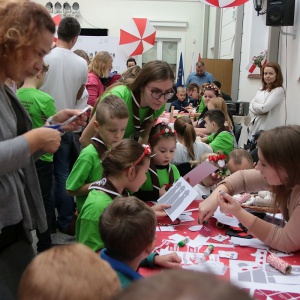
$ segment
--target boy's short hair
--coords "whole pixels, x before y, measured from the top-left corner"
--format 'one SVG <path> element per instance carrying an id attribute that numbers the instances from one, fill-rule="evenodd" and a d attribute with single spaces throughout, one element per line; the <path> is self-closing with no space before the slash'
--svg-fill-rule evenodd
<path id="1" fill-rule="evenodd" d="M 19 300 L 36 300 L 41 299 L 45 300 L 64 299 L 78 299 L 80 294 L 80 299 L 99 299 L 99 294 L 101 299 L 110 299 L 120 291 L 120 284 L 117 275 L 107 262 L 101 259 L 98 255 L 85 245 L 75 243 L 67 245 L 57 246 L 36 256 L 23 273 L 19 287 Z"/>
<path id="2" fill-rule="evenodd" d="M 231 173 L 233 173 L 239 170 L 248 169 L 252 169 L 253 167 L 253 159 L 250 153 L 244 149 L 236 149 L 232 151 L 231 151 L 228 157 L 227 164 L 227 166 Z M 245 159 L 245 161 L 242 160 Z"/>
<path id="3" fill-rule="evenodd" d="M 179 87 L 177 87 L 177 93 L 183 92 L 184 94 L 186 92 L 185 88 L 181 86 Z"/>
<path id="4" fill-rule="evenodd" d="M 140 255 L 152 243 L 155 238 L 156 224 L 156 217 L 154 211 L 142 201 L 133 196 L 128 197 L 118 197 L 107 207 L 101 215 L 99 221 L 99 228 L 100 234 L 109 255 L 114 258 L 123 261 L 131 261 Z"/>
<path id="5" fill-rule="evenodd" d="M 198 84 L 193 82 L 189 84 L 187 88 L 188 91 L 192 91 L 196 88 L 199 93 L 200 89 L 200 88 Z"/>
<path id="6" fill-rule="evenodd" d="M 96 120 L 100 126 L 106 123 L 107 119 L 114 119 L 112 118 L 124 119 L 129 118 L 129 113 L 128 108 L 125 103 L 120 97 L 113 95 L 108 95 L 97 105 L 96 112 Z"/>
<path id="7" fill-rule="evenodd" d="M 213 110 L 209 110 L 204 114 L 204 118 L 208 118 L 210 122 L 215 122 L 219 128 L 223 127 L 225 122 L 225 116 L 222 110 L 218 109 L 211 109 Z"/>
<path id="8" fill-rule="evenodd" d="M 184 299 L 195 300 L 229 300 L 233 299 L 238 300 L 248 300 L 252 299 L 247 292 L 231 284 L 230 281 L 219 278 L 213 274 L 180 269 L 181 270 L 167 270 L 165 271 L 132 283 L 132 284 L 113 299 L 116 300 L 138 300 L 142 299 L 153 300 L 161 299 L 166 300 L 180 300 Z"/>

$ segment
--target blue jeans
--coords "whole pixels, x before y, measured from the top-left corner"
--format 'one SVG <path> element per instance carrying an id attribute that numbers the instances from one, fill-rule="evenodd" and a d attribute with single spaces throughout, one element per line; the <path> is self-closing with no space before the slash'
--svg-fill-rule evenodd
<path id="1" fill-rule="evenodd" d="M 70 154 L 71 154 L 74 136 L 72 132 L 67 132 L 62 136 L 61 143 L 60 147 L 54 155 L 54 180 L 55 178 L 52 194 L 52 200 L 53 206 L 57 208 L 58 215 L 56 224 L 59 229 L 66 230 L 68 226 L 72 219 L 74 212 L 74 198 L 67 195 L 66 190 L 66 181 L 69 175 L 70 169 Z"/>
<path id="2" fill-rule="evenodd" d="M 52 206 L 51 193 L 53 181 L 53 162 L 49 162 L 43 161 L 39 159 L 35 163 L 36 168 L 38 176 L 44 204 L 46 214 L 48 229 L 41 234 L 37 228 L 36 232 L 38 240 L 37 245 L 37 252 L 41 252 L 50 248 L 51 248 L 52 244 L 50 229 L 52 216 Z"/>

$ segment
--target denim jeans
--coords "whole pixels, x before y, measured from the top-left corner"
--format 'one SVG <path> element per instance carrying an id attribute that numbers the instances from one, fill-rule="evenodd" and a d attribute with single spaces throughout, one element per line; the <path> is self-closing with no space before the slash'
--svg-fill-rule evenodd
<path id="1" fill-rule="evenodd" d="M 54 184 L 52 194 L 52 203 L 57 209 L 58 214 L 56 223 L 58 228 L 61 229 L 66 230 L 68 226 L 72 219 L 74 212 L 74 198 L 67 195 L 66 190 L 66 181 L 68 177 L 70 170 L 70 158 L 72 147 L 74 137 L 72 132 L 67 132 L 62 136 L 61 143 L 60 147 L 54 155 Z"/>
<path id="2" fill-rule="evenodd" d="M 48 228 L 45 232 L 41 233 L 37 229 L 36 232 L 38 240 L 37 245 L 37 251 L 40 252 L 51 248 L 52 244 L 50 230 L 52 215 L 52 208 L 51 210 L 52 205 L 51 194 L 53 179 L 53 162 L 49 162 L 43 161 L 39 159 L 35 163 L 36 168 L 38 176 L 44 204 L 46 215 L 47 220 Z"/>

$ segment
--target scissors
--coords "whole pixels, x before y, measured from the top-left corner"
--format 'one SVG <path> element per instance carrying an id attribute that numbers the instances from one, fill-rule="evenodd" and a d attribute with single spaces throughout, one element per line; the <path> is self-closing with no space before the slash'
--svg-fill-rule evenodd
<path id="1" fill-rule="evenodd" d="M 90 109 L 90 106 L 88 106 L 84 108 L 79 115 L 75 115 L 66 120 L 65 122 L 51 125 L 47 126 L 44 127 L 49 128 L 55 129 L 61 132 L 63 131 L 63 127 L 69 124 L 79 117 L 80 116 L 86 112 Z"/>

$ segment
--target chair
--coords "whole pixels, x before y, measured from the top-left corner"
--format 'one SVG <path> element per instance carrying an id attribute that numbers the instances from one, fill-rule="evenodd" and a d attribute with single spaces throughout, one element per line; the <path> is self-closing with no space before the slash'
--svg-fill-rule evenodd
<path id="1" fill-rule="evenodd" d="M 177 168 L 178 169 L 180 174 L 182 177 L 188 173 L 193 169 L 190 164 L 189 162 L 184 162 L 176 164 L 175 164 Z"/>
<path id="2" fill-rule="evenodd" d="M 234 124 L 235 132 L 235 136 L 237 144 L 239 141 L 242 129 L 242 125 L 240 124 Z"/>

